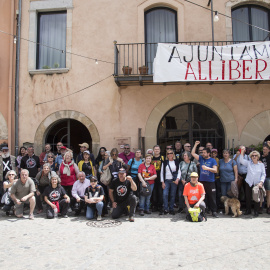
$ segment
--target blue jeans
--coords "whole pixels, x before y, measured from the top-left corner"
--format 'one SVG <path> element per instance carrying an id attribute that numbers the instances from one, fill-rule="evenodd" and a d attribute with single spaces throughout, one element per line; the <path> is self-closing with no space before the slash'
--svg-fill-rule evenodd
<path id="1" fill-rule="evenodd" d="M 91 207 L 88 203 L 87 207 L 86 214 L 86 219 L 92 219 L 94 218 L 95 210 L 97 210 L 98 214 L 98 216 L 101 216 L 103 207 L 103 202 L 99 202 L 95 204 L 95 209 L 92 205 L 94 204 L 91 204 Z"/>
<path id="2" fill-rule="evenodd" d="M 227 193 L 231 188 L 231 182 L 221 182 L 221 195 L 224 196 L 228 196 Z"/>
<path id="3" fill-rule="evenodd" d="M 149 211 L 150 205 L 150 201 L 151 197 L 154 187 L 154 183 L 150 185 L 151 190 L 151 194 L 147 196 L 144 196 L 140 195 L 140 210 L 142 210 Z"/>
<path id="4" fill-rule="evenodd" d="M 172 179 L 170 180 L 165 180 L 165 189 L 163 191 L 163 196 L 164 210 L 169 211 L 167 210 L 173 211 L 174 207 L 175 198 L 176 194 L 177 186 L 175 183 L 174 184 Z M 170 204 L 168 207 L 168 203 L 169 191 L 170 193 Z"/>

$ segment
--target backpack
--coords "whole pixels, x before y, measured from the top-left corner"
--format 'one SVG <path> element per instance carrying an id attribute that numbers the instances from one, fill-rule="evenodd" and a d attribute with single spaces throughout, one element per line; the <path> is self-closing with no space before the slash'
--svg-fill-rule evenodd
<path id="1" fill-rule="evenodd" d="M 186 217 L 187 220 L 193 222 L 202 222 L 203 220 L 203 218 L 202 213 L 200 208 L 191 208 L 187 211 L 189 212 Z"/>

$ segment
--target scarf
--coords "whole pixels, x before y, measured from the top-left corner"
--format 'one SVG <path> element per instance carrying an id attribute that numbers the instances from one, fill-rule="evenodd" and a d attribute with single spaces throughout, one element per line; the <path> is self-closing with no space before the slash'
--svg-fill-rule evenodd
<path id="1" fill-rule="evenodd" d="M 63 169 L 63 174 L 67 174 L 65 175 L 70 176 L 71 175 L 70 170 L 70 165 L 71 167 L 74 163 L 73 159 L 69 164 L 67 164 L 63 161 L 64 168 Z"/>

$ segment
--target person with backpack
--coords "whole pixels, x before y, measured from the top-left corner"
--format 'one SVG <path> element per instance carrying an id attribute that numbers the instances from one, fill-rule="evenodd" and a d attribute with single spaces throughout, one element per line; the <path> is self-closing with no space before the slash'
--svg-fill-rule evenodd
<path id="1" fill-rule="evenodd" d="M 177 188 L 177 186 L 181 177 L 181 172 L 179 164 L 179 161 L 175 158 L 173 150 L 171 149 L 172 150 L 167 150 L 167 157 L 168 159 L 163 162 L 161 168 L 161 180 L 162 184 L 163 192 L 164 213 L 165 215 L 169 213 L 172 215 L 175 215 L 174 208 L 175 199 Z M 170 205 L 168 205 L 169 194 L 170 192 Z"/>
<path id="2" fill-rule="evenodd" d="M 204 202 L 205 196 L 205 192 L 203 184 L 199 183 L 198 180 L 198 175 L 195 171 L 190 174 L 190 182 L 189 182 L 185 185 L 183 193 L 185 201 L 186 207 L 187 220 L 192 221 L 202 221 L 204 217 L 205 219 L 206 220 L 205 210 L 206 206 Z"/>

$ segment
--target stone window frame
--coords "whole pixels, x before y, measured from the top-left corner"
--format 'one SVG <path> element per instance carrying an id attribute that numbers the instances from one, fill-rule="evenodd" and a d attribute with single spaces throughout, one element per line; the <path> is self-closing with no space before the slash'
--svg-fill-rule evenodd
<path id="1" fill-rule="evenodd" d="M 29 42 L 28 55 L 28 70 L 30 75 L 39 74 L 67 73 L 71 68 L 71 53 L 66 53 L 66 68 L 42 69 L 37 69 L 36 64 L 37 45 L 36 43 L 37 39 L 37 35 L 38 29 L 37 30 L 38 20 L 38 13 L 44 12 L 67 11 L 66 36 L 66 51 L 71 52 L 72 46 L 72 18 L 73 4 L 73 0 L 40 0 L 36 1 L 31 1 L 29 9 L 29 40 L 36 42 Z"/>
<path id="2" fill-rule="evenodd" d="M 270 9 L 269 4 L 270 4 L 270 0 L 229 0 L 231 1 L 227 1 L 225 5 L 225 14 L 230 17 L 232 16 L 232 9 L 234 9 L 234 8 L 246 5 L 255 5 L 267 8 L 268 9 Z M 226 18 L 226 35 L 227 41 L 233 41 L 232 30 L 232 19 L 227 17 Z"/>

